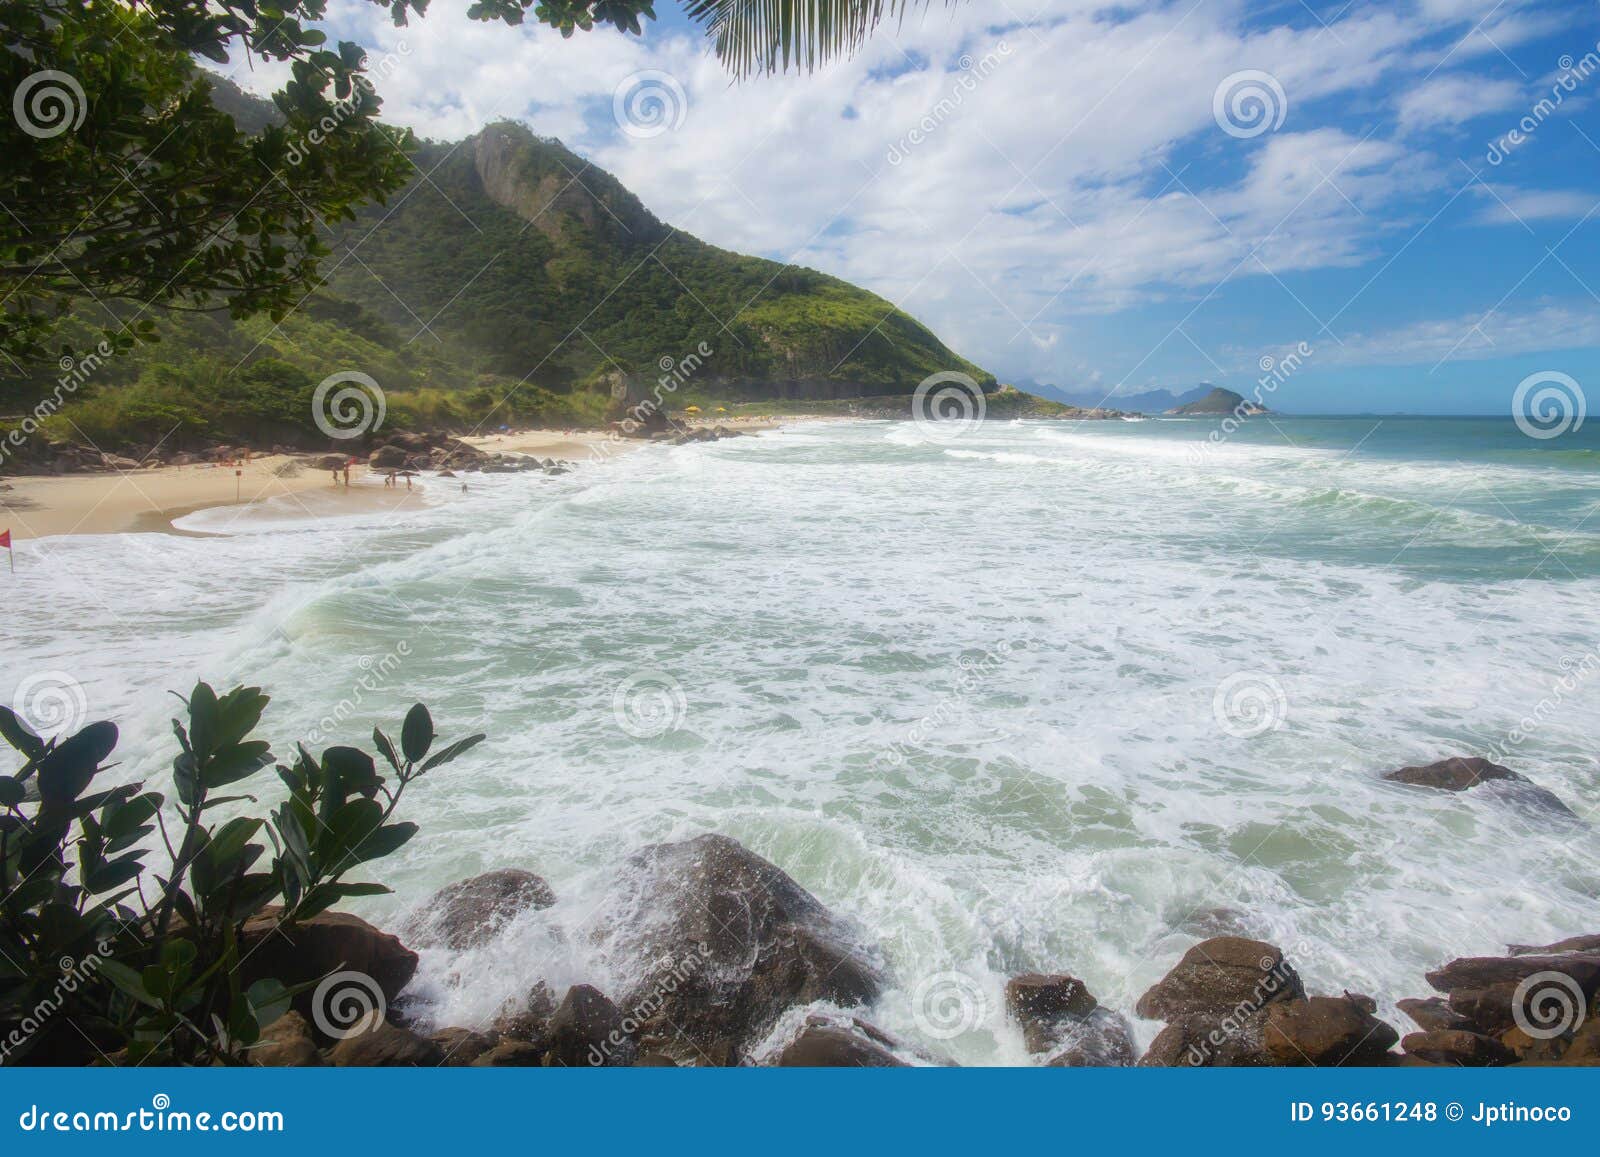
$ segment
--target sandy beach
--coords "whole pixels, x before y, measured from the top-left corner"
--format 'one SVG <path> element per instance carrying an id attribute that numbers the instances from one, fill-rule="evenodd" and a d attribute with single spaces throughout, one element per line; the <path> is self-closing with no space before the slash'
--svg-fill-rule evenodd
<path id="1" fill-rule="evenodd" d="M 309 464 L 315 458 L 270 454 L 236 467 L 211 464 L 157 467 L 122 472 L 10 477 L 0 484 L 0 530 L 10 529 L 16 540 L 71 534 L 102 534 L 134 531 L 184 533 L 173 528 L 173 521 L 200 510 L 258 503 L 278 497 L 315 493 L 315 501 L 296 505 L 297 516 L 326 517 L 420 504 L 428 483 L 419 477 L 411 490 L 383 488 L 379 475 L 363 465 L 352 468 L 350 486 L 335 485 L 330 474 Z M 637 448 L 645 443 L 616 437 L 603 430 L 535 430 L 466 437 L 462 440 L 489 453 L 519 454 L 584 462 Z M 723 418 L 713 421 L 702 418 L 687 425 L 722 425 L 748 433 L 776 427 L 772 419 Z"/>
<path id="2" fill-rule="evenodd" d="M 10 528 L 16 540 L 68 534 L 102 534 L 132 531 L 171 531 L 172 520 L 201 509 L 256 503 L 280 496 L 319 492 L 314 511 L 326 515 L 392 507 L 408 501 L 421 502 L 420 490 L 389 490 L 363 466 L 353 467 L 350 487 L 334 484 L 330 474 L 289 456 L 264 456 L 236 468 L 209 464 L 152 468 L 135 471 L 11 478 L 0 492 L 0 529 Z"/>

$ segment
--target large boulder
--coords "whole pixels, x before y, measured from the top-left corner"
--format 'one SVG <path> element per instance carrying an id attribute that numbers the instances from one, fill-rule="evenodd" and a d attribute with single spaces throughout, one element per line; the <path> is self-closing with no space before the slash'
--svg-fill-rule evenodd
<path id="1" fill-rule="evenodd" d="M 1023 974 L 1009 980 L 1004 993 L 1009 1017 L 1022 1027 L 1025 1044 L 1031 1053 L 1046 1054 L 1045 1064 L 1053 1067 L 1128 1066 L 1135 1060 L 1131 1031 L 1124 1018 L 1100 1006 L 1081 980 L 1064 974 Z"/>
<path id="2" fill-rule="evenodd" d="M 1167 975 L 1140 997 L 1135 1009 L 1144 1018 L 1168 1020 L 1195 1014 L 1212 1014 L 1260 1008 L 1273 1001 L 1305 996 L 1299 976 L 1277 947 L 1263 941 L 1222 935 L 1193 946 Z"/>
<path id="3" fill-rule="evenodd" d="M 1499 793 L 1510 801 L 1534 810 L 1574 820 L 1578 818 L 1557 796 L 1510 769 L 1479 757 L 1453 757 L 1426 765 L 1409 766 L 1385 773 L 1382 778 L 1393 782 L 1455 792 L 1463 792 L 1487 783 L 1497 784 Z"/>
<path id="4" fill-rule="evenodd" d="M 442 1065 L 453 1067 L 470 1066 L 494 1047 L 496 1042 L 489 1036 L 470 1029 L 455 1027 L 441 1029 L 429 1035 L 429 1039 L 441 1048 L 443 1055 Z"/>
<path id="5" fill-rule="evenodd" d="M 615 918 L 631 953 L 643 963 L 641 978 L 621 1001 L 648 1046 L 676 1057 L 685 1045 L 701 1056 L 733 1056 L 762 1040 L 787 1008 L 823 1000 L 845 1007 L 871 1002 L 883 988 L 883 972 L 854 927 L 834 914 L 779 868 L 725 836 L 708 835 L 682 842 L 646 847 L 629 859 L 629 892 Z"/>
<path id="6" fill-rule="evenodd" d="M 1554 955 L 1574 953 L 1591 953 L 1600 954 L 1600 934 L 1587 934 L 1571 937 L 1545 946 L 1512 945 L 1508 946 L 1508 953 L 1513 956 L 1542 955 Z"/>
<path id="7" fill-rule="evenodd" d="M 264 1030 L 258 1043 L 251 1047 L 247 1055 L 254 1065 L 265 1067 L 320 1067 L 325 1063 L 314 1038 L 311 1027 L 300 1014 L 291 1010 L 282 1015 Z"/>
<path id="8" fill-rule="evenodd" d="M 1139 1063 L 1146 1066 L 1230 1066 L 1269 1065 L 1278 1063 L 1266 1047 L 1267 1006 L 1282 1001 L 1304 1001 L 1305 993 L 1299 977 L 1278 948 L 1266 942 L 1225 935 L 1207 940 L 1191 948 L 1173 969 L 1139 999 L 1136 1008 L 1139 1016 L 1168 1022 Z"/>
<path id="9" fill-rule="evenodd" d="M 1277 1001 L 1268 1005 L 1262 1040 L 1269 1056 L 1279 1065 L 1324 1067 L 1384 1065 L 1390 1061 L 1389 1049 L 1400 1039 L 1397 1030 L 1373 1015 L 1375 1004 L 1368 998 L 1348 994 L 1338 997 L 1314 996 L 1304 1000 Z"/>
<path id="10" fill-rule="evenodd" d="M 871 1031 L 866 1022 L 833 1023 L 825 1018 L 810 1017 L 796 1038 L 783 1049 L 775 1063 L 782 1067 L 909 1067 L 908 1063 L 891 1052 L 890 1039 L 880 1032 Z"/>
<path id="11" fill-rule="evenodd" d="M 520 869 L 506 867 L 448 885 L 432 896 L 411 923 L 407 938 L 419 947 L 443 946 L 458 951 L 476 947 L 490 940 L 508 923 L 524 910 L 549 908 L 555 901 L 554 893 L 541 877 Z"/>
<path id="12" fill-rule="evenodd" d="M 1441 997 L 1400 999 L 1396 1003 L 1397 1007 L 1406 1014 L 1423 1030 L 1444 1030 L 1470 1028 L 1470 1023 L 1467 1018 L 1452 1010 L 1447 1000 Z"/>
<path id="13" fill-rule="evenodd" d="M 636 1052 L 635 1042 L 625 1029 L 622 1015 L 613 1002 L 592 986 L 578 985 L 570 988 L 548 1024 L 549 1046 L 548 1063 L 553 1066 L 582 1067 L 614 1067 L 630 1065 Z"/>
<path id="14" fill-rule="evenodd" d="M 385 445 L 371 452 L 368 459 L 369 466 L 376 469 L 398 469 L 404 467 L 409 458 L 407 452 L 403 447 L 392 445 Z"/>
<path id="15" fill-rule="evenodd" d="M 329 1052 L 328 1059 L 334 1065 L 344 1067 L 436 1067 L 444 1061 L 445 1055 L 439 1044 L 390 1022 L 374 1018 L 367 1022 L 364 1031 L 359 1031 L 340 1040 Z"/>
<path id="16" fill-rule="evenodd" d="M 1436 1030 L 1409 1034 L 1401 1042 L 1406 1054 L 1437 1064 L 1471 1067 L 1500 1066 L 1513 1063 L 1517 1060 L 1516 1054 L 1508 1047 L 1492 1037 L 1462 1030 Z"/>
<path id="17" fill-rule="evenodd" d="M 1464 990 L 1485 990 L 1508 984 L 1514 987 L 1536 974 L 1549 972 L 1558 973 L 1570 978 L 1586 996 L 1593 997 L 1600 986 L 1600 953 L 1574 952 L 1557 954 L 1533 954 L 1505 957 L 1478 957 L 1457 959 L 1436 970 L 1426 973 L 1426 979 L 1436 990 L 1452 994 Z"/>
<path id="18" fill-rule="evenodd" d="M 313 1004 L 317 983 L 332 974 L 347 971 L 361 974 L 380 991 L 386 1006 L 392 1006 L 417 969 L 419 958 L 396 938 L 352 915 L 328 911 L 284 925 L 280 908 L 269 908 L 246 923 L 241 933 L 239 977 L 242 988 L 263 979 L 276 979 L 288 987 L 311 986 L 294 997 L 293 1008 L 314 1023 Z"/>

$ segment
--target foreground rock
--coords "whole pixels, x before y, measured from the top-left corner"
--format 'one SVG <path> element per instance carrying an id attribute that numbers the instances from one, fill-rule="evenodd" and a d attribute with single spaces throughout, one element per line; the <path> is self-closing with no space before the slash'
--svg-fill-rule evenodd
<path id="1" fill-rule="evenodd" d="M 883 990 L 883 973 L 854 927 L 834 915 L 783 871 L 728 837 L 708 834 L 685 842 L 648 846 L 629 860 L 635 874 L 630 900 L 617 918 L 631 929 L 632 949 L 647 965 L 644 976 L 619 1003 L 643 1047 L 687 1063 L 728 1063 L 760 1041 L 788 1008 L 825 1000 L 845 1008 L 870 1002 Z"/>
<path id="2" fill-rule="evenodd" d="M 1540 947 L 1513 945 L 1508 956 L 1460 958 L 1426 974 L 1426 980 L 1446 997 L 1398 1002 L 1425 1031 L 1407 1036 L 1402 1043 L 1408 1054 L 1433 1063 L 1466 1065 L 1539 1064 L 1593 1064 L 1585 1034 L 1596 1021 L 1600 979 L 1600 936 L 1584 935 Z"/>
<path id="3" fill-rule="evenodd" d="M 289 925 L 282 924 L 281 909 L 269 908 L 245 924 L 241 937 L 239 974 L 242 988 L 262 979 L 277 979 L 287 987 L 311 986 L 294 997 L 292 1008 L 314 1024 L 313 1001 L 316 984 L 333 973 L 348 971 L 362 974 L 376 984 L 391 1007 L 415 974 L 419 958 L 394 936 L 381 931 L 356 916 L 328 911 Z"/>
<path id="4" fill-rule="evenodd" d="M 1307 997 L 1297 973 L 1274 945 L 1236 937 L 1219 937 L 1194 946 L 1165 978 L 1143 995 L 1137 1005 L 1140 1015 L 1169 1021 L 1139 1063 L 1148 1066 L 1345 1066 L 1390 1064 L 1398 1032 L 1375 1016 L 1375 1001 L 1357 994 Z"/>
<path id="5" fill-rule="evenodd" d="M 1383 778 L 1392 782 L 1455 792 L 1463 792 L 1482 785 L 1491 783 L 1500 785 L 1499 792 L 1509 801 L 1532 810 L 1574 820 L 1579 819 L 1557 796 L 1510 769 L 1479 757 L 1453 757 L 1427 765 L 1405 767 L 1385 773 Z"/>
<path id="6" fill-rule="evenodd" d="M 265 1029 L 258 1043 L 249 1050 L 248 1056 L 255 1065 L 266 1067 L 318 1067 L 325 1063 L 314 1038 L 310 1024 L 297 1012 L 288 1011 Z"/>
<path id="7" fill-rule="evenodd" d="M 364 1029 L 341 1040 L 328 1052 L 328 1060 L 333 1065 L 347 1067 L 434 1067 L 442 1064 L 446 1056 L 439 1044 L 394 1024 L 373 1018 Z"/>
<path id="8" fill-rule="evenodd" d="M 592 986 L 579 985 L 571 988 L 551 1018 L 548 1026 L 549 1046 L 546 1063 L 552 1066 L 579 1067 L 614 1067 L 631 1065 L 636 1051 L 636 1044 L 624 1025 L 624 1018 L 613 1002 Z"/>
<path id="9" fill-rule="evenodd" d="M 809 1017 L 796 1038 L 782 1050 L 775 1063 L 780 1067 L 911 1067 L 894 1053 L 892 1039 L 866 1022 L 853 1018 L 843 1024 L 820 1017 Z"/>
<path id="10" fill-rule="evenodd" d="M 1268 1007 L 1262 1038 L 1267 1055 L 1280 1065 L 1325 1067 L 1382 1065 L 1390 1062 L 1389 1051 L 1400 1038 L 1396 1029 L 1375 1017 L 1376 1003 L 1368 997 L 1346 994 L 1340 997 L 1314 996 L 1307 999 L 1275 1002 Z"/>
<path id="11" fill-rule="evenodd" d="M 1131 1031 L 1126 1019 L 1101 1006 L 1081 981 L 1068 975 L 1024 974 L 1007 982 L 1006 1001 L 1009 1017 L 1022 1027 L 1026 1046 L 1031 1053 L 1044 1054 L 1046 1064 L 1053 1067 L 1128 1066 L 1136 1060 Z"/>
<path id="12" fill-rule="evenodd" d="M 492 871 L 449 885 L 432 896 L 412 923 L 409 940 L 420 947 L 439 945 L 459 951 L 476 947 L 493 938 L 507 923 L 526 910 L 548 908 L 555 903 L 554 893 L 542 877 L 520 869 L 506 868 Z"/>

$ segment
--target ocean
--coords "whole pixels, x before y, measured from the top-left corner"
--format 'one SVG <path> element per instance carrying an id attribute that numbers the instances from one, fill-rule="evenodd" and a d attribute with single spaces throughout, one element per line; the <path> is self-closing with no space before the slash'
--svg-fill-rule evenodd
<path id="1" fill-rule="evenodd" d="M 912 423 L 807 421 L 755 437 L 618 455 L 563 476 L 473 476 L 467 495 L 428 480 L 435 507 L 313 521 L 292 500 L 191 514 L 179 527 L 226 538 L 139 534 L 19 542 L 6 633 L 8 691 L 38 718 L 113 718 L 124 728 L 117 777 L 166 782 L 173 744 L 167 720 L 194 679 L 264 686 L 274 749 L 358 742 L 424 700 L 445 739 L 482 729 L 489 741 L 409 788 L 405 812 L 423 831 L 381 871 L 396 894 L 357 903 L 356 912 L 395 928 L 440 885 L 497 866 L 521 866 L 548 877 L 561 900 L 488 947 L 454 957 L 429 949 L 415 989 L 438 1023 L 468 1024 L 538 979 L 619 989 L 632 964 L 606 947 L 602 898 L 635 847 L 717 830 L 771 859 L 883 947 L 895 982 L 870 1019 L 969 1064 L 1023 1062 L 1026 1052 L 1003 1012 L 1003 981 L 1022 971 L 1070 972 L 1123 1013 L 1200 935 L 1236 930 L 1281 944 L 1312 992 L 1366 991 L 1404 1032 L 1395 998 L 1431 995 L 1422 973 L 1450 959 L 1600 929 L 1600 842 L 1480 790 L 1457 796 L 1383 783 L 1382 771 L 1457 754 L 1493 754 L 1585 815 L 1600 802 L 1595 722 L 1600 709 L 1600 439 L 1592 427 L 1541 440 L 1500 419 L 1271 417 L 1223 434 L 1212 421 Z"/>

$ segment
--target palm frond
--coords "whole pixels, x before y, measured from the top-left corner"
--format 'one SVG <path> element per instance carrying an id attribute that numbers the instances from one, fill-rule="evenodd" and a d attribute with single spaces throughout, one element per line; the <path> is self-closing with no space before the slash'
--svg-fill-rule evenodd
<path id="1" fill-rule="evenodd" d="M 714 54 L 738 77 L 786 71 L 792 62 L 798 70 L 810 71 L 837 58 L 850 56 L 886 17 L 896 16 L 903 20 L 906 10 L 928 4 L 930 0 L 684 0 L 685 13 L 712 37 Z M 959 0 L 945 0 L 952 5 Z"/>

